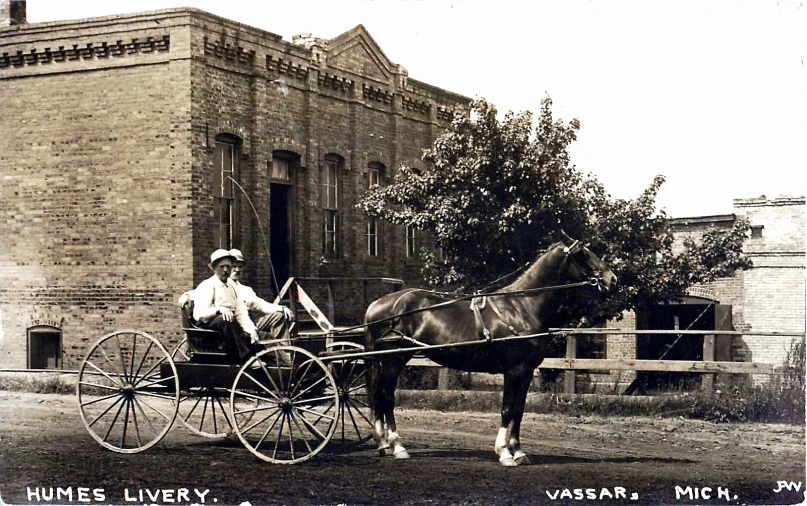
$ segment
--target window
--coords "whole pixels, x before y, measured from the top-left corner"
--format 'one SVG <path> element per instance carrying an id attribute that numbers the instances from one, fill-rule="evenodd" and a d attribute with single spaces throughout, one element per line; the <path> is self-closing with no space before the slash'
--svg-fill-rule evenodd
<path id="1" fill-rule="evenodd" d="M 376 217 L 372 217 L 368 219 L 367 228 L 367 254 L 370 256 L 378 256 L 378 221 Z"/>
<path id="2" fill-rule="evenodd" d="M 28 331 L 28 368 L 33 369 L 61 369 L 62 363 L 61 330 L 55 327 L 47 326 L 32 327 Z"/>
<path id="3" fill-rule="evenodd" d="M 577 358 L 594 359 L 607 359 L 607 335 L 601 334 L 582 334 L 578 336 L 577 345 L 577 350 L 576 354 Z"/>
<path id="4" fill-rule="evenodd" d="M 278 158 L 274 157 L 271 162 L 271 178 L 274 180 L 290 181 L 291 177 L 289 160 L 282 158 Z"/>
<path id="5" fill-rule="evenodd" d="M 410 225 L 406 225 L 406 258 L 415 258 L 417 252 L 416 235 L 416 231 L 414 227 Z"/>
<path id="6" fill-rule="evenodd" d="M 379 256 L 379 226 L 378 219 L 374 217 L 368 218 L 366 237 L 366 246 L 368 256 L 375 257 Z M 381 186 L 381 179 L 385 166 L 379 162 L 370 162 L 368 165 L 368 188 L 376 185 Z"/>
<path id="7" fill-rule="evenodd" d="M 232 248 L 234 241 L 233 235 L 235 228 L 235 199 L 234 182 L 237 178 L 237 144 L 235 139 L 227 136 L 216 139 L 214 166 L 214 181 L 213 188 L 215 205 L 214 210 L 214 216 L 218 226 L 218 247 L 226 249 Z"/>
<path id="8" fill-rule="evenodd" d="M 381 164 L 376 165 L 371 163 L 368 169 L 368 187 L 372 187 L 372 186 L 381 184 L 381 175 L 382 167 L 378 166 Z"/>
<path id="9" fill-rule="evenodd" d="M 336 257 L 339 253 L 339 218 L 338 214 L 339 208 L 339 194 L 338 190 L 339 182 L 338 177 L 339 173 L 339 169 L 342 164 L 342 159 L 337 155 L 327 155 L 325 159 L 325 164 L 323 172 L 323 190 L 324 200 L 323 205 L 324 209 L 323 240 L 323 255 L 330 257 Z"/>

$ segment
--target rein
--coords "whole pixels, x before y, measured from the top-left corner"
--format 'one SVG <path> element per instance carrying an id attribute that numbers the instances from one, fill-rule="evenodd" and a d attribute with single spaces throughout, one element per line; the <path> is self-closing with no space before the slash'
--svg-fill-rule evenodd
<path id="1" fill-rule="evenodd" d="M 391 316 L 363 324 L 338 330 L 333 332 L 334 334 L 347 333 L 351 331 L 367 327 L 375 324 L 382 323 L 413 314 L 442 308 L 461 301 L 484 297 L 499 297 L 522 296 L 538 293 L 587 286 L 597 286 L 598 282 L 597 278 L 592 277 L 591 279 L 585 281 L 566 284 L 503 292 L 495 292 L 471 294 L 470 295 L 464 294 L 454 299 L 429 306 L 415 309 L 396 315 Z M 420 289 L 413 289 L 410 293 L 418 292 L 427 293 L 443 296 L 450 295 L 446 293 Z"/>

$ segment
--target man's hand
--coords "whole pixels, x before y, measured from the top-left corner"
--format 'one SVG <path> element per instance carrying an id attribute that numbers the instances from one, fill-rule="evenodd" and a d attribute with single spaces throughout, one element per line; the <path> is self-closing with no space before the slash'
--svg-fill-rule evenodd
<path id="1" fill-rule="evenodd" d="M 259 340 L 260 339 L 257 331 L 252 331 L 254 332 L 250 333 L 250 340 L 252 344 L 256 344 Z"/>
<path id="2" fill-rule="evenodd" d="M 178 303 L 179 307 L 183 309 L 187 307 L 190 303 L 192 298 L 188 295 L 187 291 L 185 294 L 184 292 L 180 298 L 179 297 Z"/>
<path id="3" fill-rule="evenodd" d="M 234 315 L 233 310 L 227 307 L 219 307 L 218 310 L 224 320 L 228 322 L 232 322 L 234 318 Z"/>
<path id="4" fill-rule="evenodd" d="M 292 322 L 294 319 L 293 315 L 290 309 L 284 306 L 282 306 L 283 314 L 287 321 Z"/>

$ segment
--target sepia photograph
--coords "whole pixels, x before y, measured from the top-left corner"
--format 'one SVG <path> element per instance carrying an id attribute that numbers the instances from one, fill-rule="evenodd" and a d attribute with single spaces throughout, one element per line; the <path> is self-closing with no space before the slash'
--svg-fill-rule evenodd
<path id="1" fill-rule="evenodd" d="M 805 169 L 807 165 L 807 6 L 799 0 L 645 2 L 636 0 L 315 0 L 281 1 L 143 0 L 135 2 L 0 0 L 0 505 L 413 505 L 793 505 L 807 502 L 805 419 Z"/>

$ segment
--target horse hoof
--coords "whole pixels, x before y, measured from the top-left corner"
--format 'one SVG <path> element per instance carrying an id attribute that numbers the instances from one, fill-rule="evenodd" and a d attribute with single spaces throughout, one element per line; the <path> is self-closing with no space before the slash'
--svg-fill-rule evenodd
<path id="1" fill-rule="evenodd" d="M 409 459 L 411 458 L 409 454 L 406 450 L 402 450 L 404 451 L 399 451 L 394 453 L 395 460 L 396 459 Z"/>
<path id="2" fill-rule="evenodd" d="M 517 461 L 510 457 L 506 457 L 508 458 L 500 459 L 500 461 L 501 465 L 505 467 L 517 467 L 518 465 Z"/>
<path id="3" fill-rule="evenodd" d="M 521 456 L 519 456 L 514 459 L 518 466 L 519 465 L 530 465 L 531 463 L 530 459 L 525 455 Z"/>
<path id="4" fill-rule="evenodd" d="M 380 456 L 382 457 L 389 456 L 393 455 L 393 450 L 391 447 L 387 447 L 389 448 L 378 449 L 379 455 Z"/>

